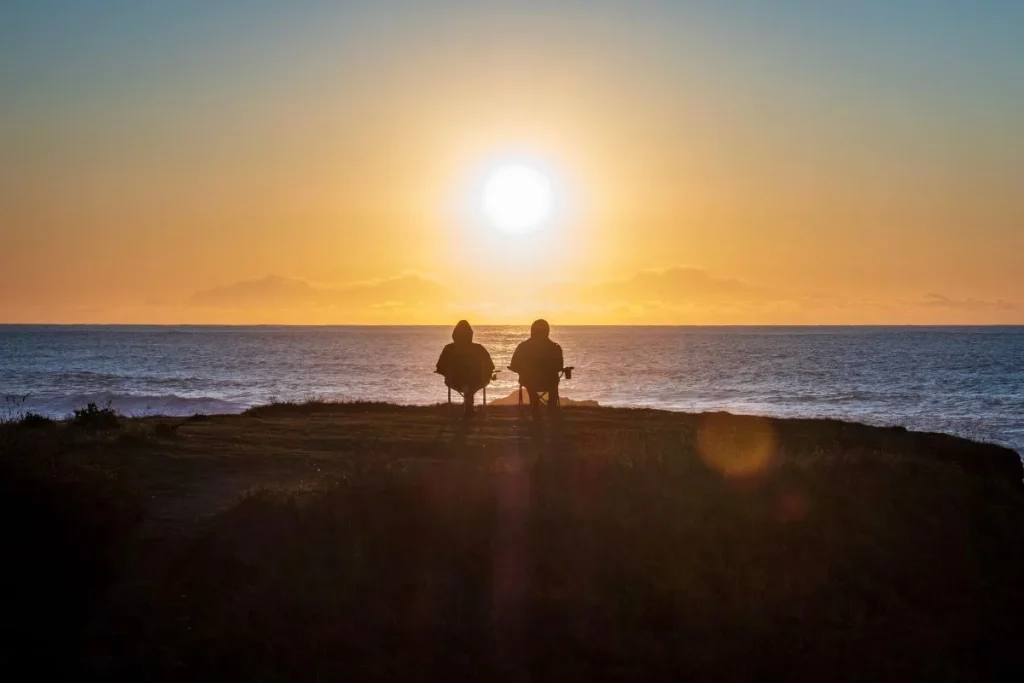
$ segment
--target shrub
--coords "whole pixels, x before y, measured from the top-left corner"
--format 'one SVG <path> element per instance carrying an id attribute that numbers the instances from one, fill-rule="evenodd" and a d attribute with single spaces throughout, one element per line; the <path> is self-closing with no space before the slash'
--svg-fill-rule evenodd
<path id="1" fill-rule="evenodd" d="M 54 420 L 41 414 L 29 411 L 19 420 L 18 424 L 23 427 L 36 428 L 47 427 L 54 424 Z"/>
<path id="2" fill-rule="evenodd" d="M 115 429 L 120 426 L 120 415 L 113 409 L 109 401 L 102 409 L 93 402 L 88 403 L 86 407 L 74 410 L 72 424 L 79 427 L 90 430 L 98 430 Z"/>

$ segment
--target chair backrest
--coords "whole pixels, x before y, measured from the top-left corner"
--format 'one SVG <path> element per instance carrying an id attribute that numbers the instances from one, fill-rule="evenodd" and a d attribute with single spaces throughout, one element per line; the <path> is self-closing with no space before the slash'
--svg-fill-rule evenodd
<path id="1" fill-rule="evenodd" d="M 477 389 L 487 385 L 494 377 L 489 363 L 485 363 L 485 359 L 477 345 L 453 345 L 446 349 L 447 360 L 443 372 L 446 382 L 449 386 L 463 388 L 467 386 Z"/>

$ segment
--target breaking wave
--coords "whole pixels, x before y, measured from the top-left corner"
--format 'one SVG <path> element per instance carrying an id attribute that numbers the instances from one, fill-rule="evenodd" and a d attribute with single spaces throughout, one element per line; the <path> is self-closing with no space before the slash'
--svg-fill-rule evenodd
<path id="1" fill-rule="evenodd" d="M 217 414 L 240 413 L 247 408 L 248 404 L 211 397 L 184 397 L 173 394 L 163 395 L 137 395 L 103 392 L 97 393 L 83 393 L 45 399 L 34 399 L 30 395 L 22 408 L 57 418 L 61 418 L 90 403 L 104 406 L 108 404 L 117 411 L 128 416 L 165 415 L 174 416 L 186 416 L 198 413 Z"/>

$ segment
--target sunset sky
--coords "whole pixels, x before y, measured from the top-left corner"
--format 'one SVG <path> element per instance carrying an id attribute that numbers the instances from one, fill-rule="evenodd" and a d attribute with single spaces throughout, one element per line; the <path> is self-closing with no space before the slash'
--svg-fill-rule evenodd
<path id="1" fill-rule="evenodd" d="M 698 324 L 1024 323 L 1024 2 L 985 0 L 633 2 L 271 2 L 6 0 L 0 4 L 0 322 L 313 323 L 525 323 L 542 314 L 557 323 Z M 553 206 L 543 225 L 529 234 L 504 234 L 479 208 L 488 174 L 511 163 L 537 169 L 550 183 Z"/>

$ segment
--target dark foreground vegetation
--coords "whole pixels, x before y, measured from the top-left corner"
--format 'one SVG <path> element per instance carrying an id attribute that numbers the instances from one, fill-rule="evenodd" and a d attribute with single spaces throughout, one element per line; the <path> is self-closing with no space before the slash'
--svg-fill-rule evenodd
<path id="1" fill-rule="evenodd" d="M 313 403 L 267 406 L 240 416 L 125 419 L 91 410 L 58 424 L 34 418 L 0 427 L 0 526 L 5 580 L 0 670 L 115 680 L 509 680 L 946 681 L 1021 680 L 1024 627 L 1024 496 L 1020 458 L 1010 450 L 944 436 L 834 422 L 579 408 L 538 429 L 517 420 L 515 409 L 497 409 L 471 425 L 446 420 L 443 409 Z"/>

